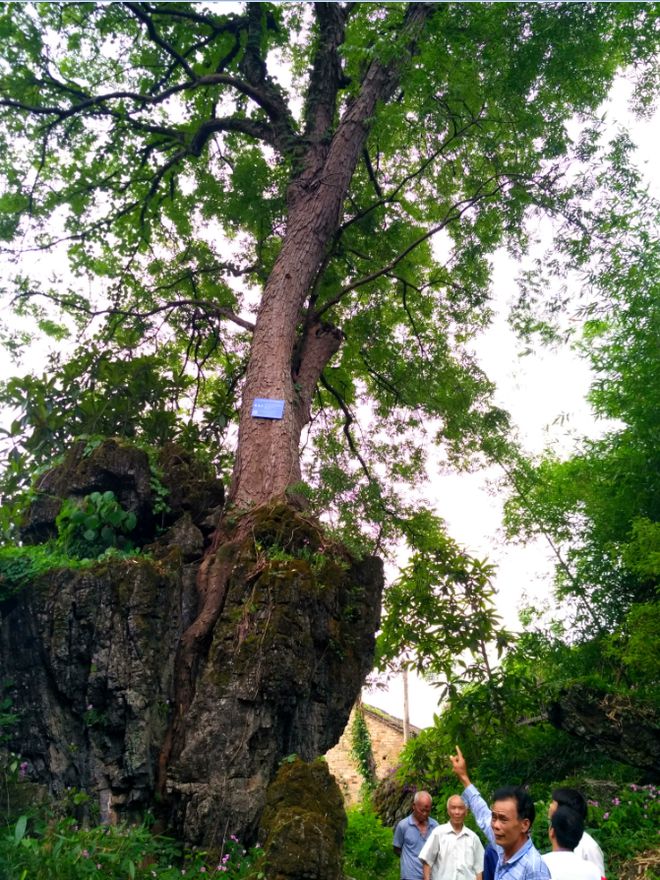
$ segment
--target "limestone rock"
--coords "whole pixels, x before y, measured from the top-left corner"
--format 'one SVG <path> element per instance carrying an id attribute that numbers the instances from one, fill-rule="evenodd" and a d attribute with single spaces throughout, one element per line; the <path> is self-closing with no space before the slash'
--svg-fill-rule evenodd
<path id="1" fill-rule="evenodd" d="M 176 444 L 170 443 L 165 446 L 159 456 L 159 465 L 162 470 L 162 482 L 168 493 L 169 521 L 174 521 L 187 512 L 193 521 L 208 533 L 217 524 L 218 514 L 222 510 L 224 503 L 224 487 L 221 481 L 212 474 L 208 466 L 194 460 L 192 456 Z M 208 517 L 210 511 L 214 511 L 216 515 L 211 527 L 206 529 L 205 521 Z"/>
<path id="2" fill-rule="evenodd" d="M 646 771 L 649 781 L 660 781 L 660 713 L 654 704 L 637 700 L 630 696 L 605 692 L 587 684 L 577 683 L 560 693 L 549 708 L 549 720 L 556 727 L 590 744 L 594 744 L 602 751 L 616 760 Z"/>
<path id="3" fill-rule="evenodd" d="M 264 850 L 263 869 L 269 880 L 342 880 L 343 844 L 347 821 L 340 790 L 325 761 L 318 759 L 309 764 L 297 759 L 285 759 L 268 790 L 259 836 Z"/>
<path id="4" fill-rule="evenodd" d="M 167 547 L 173 545 L 178 547 L 184 559 L 190 561 L 201 557 L 204 545 L 204 537 L 201 530 L 195 525 L 191 517 L 190 513 L 186 512 L 173 524 L 163 537 L 161 544 Z"/>
<path id="5" fill-rule="evenodd" d="M 311 761 L 338 741 L 371 663 L 380 611 L 382 563 L 376 559 L 337 562 L 328 555 L 317 557 L 322 564 L 317 572 L 309 556 L 320 531 L 284 504 L 267 512 L 267 521 L 254 525 L 253 536 L 238 552 L 224 608 L 215 625 L 207 659 L 198 676 L 194 698 L 187 714 L 186 745 L 168 773 L 168 792 L 173 802 L 175 826 L 186 828 L 186 837 L 193 842 L 220 846 L 227 835 L 234 833 L 249 845 L 256 841 L 259 817 L 264 806 L 266 789 L 283 757 L 294 754 Z M 268 559 L 268 541 L 278 548 L 273 558 Z"/>
<path id="6" fill-rule="evenodd" d="M 178 496 L 164 523 L 170 528 L 155 541 L 152 477 L 145 453 L 109 440 L 85 456 L 83 446 L 74 447 L 65 461 L 39 481 L 40 498 L 52 506 L 38 504 L 26 519 L 24 537 L 33 544 L 54 533 L 54 511 L 63 498 L 111 489 L 124 507 L 139 514 L 139 534 L 151 542 L 143 557 L 109 559 L 86 568 L 50 570 L 0 604 L 0 664 L 18 720 L 4 749 L 18 753 L 27 764 L 29 781 L 57 795 L 69 786 L 89 792 L 103 819 L 128 818 L 156 807 L 173 832 L 188 843 L 218 848 L 233 833 L 247 846 L 256 842 L 267 790 L 283 758 L 294 753 L 310 762 L 337 742 L 372 662 L 383 581 L 382 563 L 376 559 L 354 560 L 340 547 L 328 544 L 319 525 L 283 503 L 252 511 L 243 541 L 218 545 L 215 553 L 227 555 L 230 574 L 222 607 L 192 665 L 190 704 L 181 719 L 182 737 L 170 759 L 163 758 L 174 711 L 174 674 L 182 636 L 200 612 L 199 569 L 208 539 L 209 516 L 215 521 L 221 492 L 213 479 L 204 488 L 203 473 L 175 453 L 174 473 L 164 474 L 162 483 L 177 487 Z M 193 488 L 193 500 L 185 500 L 186 485 Z"/>
<path id="7" fill-rule="evenodd" d="M 172 647 L 177 642 L 179 627 L 180 565 L 175 552 L 170 560 L 126 559 L 80 571 L 62 570 L 51 572 L 14 597 L 11 609 L 3 608 L 0 620 L 0 655 L 4 674 L 12 683 L 10 695 L 19 716 L 10 744 L 28 764 L 31 780 L 46 785 L 56 796 L 69 786 L 90 793 L 104 816 L 135 813 L 152 804 L 157 755 L 167 726 L 173 658 Z"/>
<path id="8" fill-rule="evenodd" d="M 138 522 L 136 536 L 138 540 L 152 536 L 154 527 L 153 507 L 152 476 L 148 458 L 145 452 L 116 439 L 108 439 L 88 453 L 84 442 L 75 443 L 65 457 L 63 462 L 40 477 L 34 487 L 36 496 L 24 521 L 21 525 L 21 537 L 25 543 L 36 544 L 56 535 L 55 520 L 64 498 L 81 498 L 94 492 L 112 491 L 124 509 L 135 514 Z"/>

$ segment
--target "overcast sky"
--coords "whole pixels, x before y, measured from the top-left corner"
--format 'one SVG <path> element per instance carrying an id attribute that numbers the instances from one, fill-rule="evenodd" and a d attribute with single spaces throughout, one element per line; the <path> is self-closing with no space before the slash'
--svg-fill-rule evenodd
<path id="1" fill-rule="evenodd" d="M 497 386 L 496 402 L 510 412 L 526 451 L 539 452 L 550 444 L 568 454 L 574 437 L 597 434 L 602 428 L 593 418 L 585 398 L 590 382 L 589 367 L 569 350 L 547 351 L 522 358 L 518 356 L 519 347 L 507 324 L 506 312 L 515 295 L 515 279 L 519 269 L 503 252 L 494 259 L 493 294 L 499 311 L 491 327 L 479 339 L 476 349 L 482 367 Z M 501 475 L 495 468 L 480 474 L 434 476 L 438 513 L 447 521 L 451 536 L 478 558 L 488 557 L 497 567 L 496 584 L 498 610 L 507 628 L 517 628 L 517 614 L 523 595 L 538 606 L 550 597 L 553 566 L 550 548 L 541 540 L 524 548 L 505 543 L 500 527 L 503 498 L 490 494 L 487 487 Z M 660 111 L 647 120 L 637 120 L 628 111 L 631 85 L 622 79 L 617 82 L 607 105 L 603 109 L 612 135 L 621 127 L 627 128 L 636 144 L 638 164 L 645 172 L 652 195 L 660 199 L 660 173 L 656 158 L 660 135 Z M 412 675 L 409 679 L 410 722 L 420 727 L 431 725 L 437 708 L 437 690 Z M 398 717 L 403 715 L 403 687 L 400 679 L 393 679 L 386 690 L 365 690 L 362 699 Z"/>

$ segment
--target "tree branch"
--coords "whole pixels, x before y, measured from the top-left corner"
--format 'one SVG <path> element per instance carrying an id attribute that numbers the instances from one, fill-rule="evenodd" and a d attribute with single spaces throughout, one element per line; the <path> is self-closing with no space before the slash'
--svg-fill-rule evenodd
<path id="1" fill-rule="evenodd" d="M 328 138 L 328 134 L 332 129 L 335 115 L 338 90 L 344 81 L 338 49 L 344 43 L 345 12 L 339 3 L 318 2 L 313 5 L 319 28 L 319 36 L 312 61 L 312 67 L 305 110 L 305 138 L 316 143 Z"/>
<path id="2" fill-rule="evenodd" d="M 364 349 L 360 349 L 360 355 L 367 371 L 377 383 L 393 395 L 395 406 L 399 404 L 401 397 L 399 390 L 372 366 L 369 362 L 365 354 Z"/>
<path id="3" fill-rule="evenodd" d="M 468 129 L 479 124 L 479 117 L 473 117 L 461 128 L 454 127 L 452 134 L 443 141 L 438 148 L 434 151 L 412 171 L 403 177 L 395 187 L 386 194 L 378 193 L 379 186 L 376 179 L 370 177 L 379 196 L 378 200 L 344 222 L 338 230 L 338 236 L 351 225 L 362 219 L 374 210 L 395 200 L 399 193 L 412 181 L 421 176 L 426 170 L 438 157 L 442 156 L 453 143 L 465 134 Z M 369 158 L 365 149 L 365 165 Z M 367 168 L 369 174 L 370 162 Z"/>
<path id="4" fill-rule="evenodd" d="M 376 193 L 379 199 L 379 204 L 383 204 L 385 200 L 382 188 L 381 188 L 372 165 L 368 149 L 365 147 L 363 151 L 363 156 L 367 172 Z M 369 210 L 373 210 L 372 206 Z M 345 224 L 342 228 L 345 228 Z"/>
<path id="5" fill-rule="evenodd" d="M 402 285 L 402 303 L 409 320 L 423 357 L 426 357 L 426 351 L 418 331 L 414 318 L 410 311 L 407 301 L 407 292 L 408 284 L 405 279 L 399 279 Z"/>
<path id="6" fill-rule="evenodd" d="M 563 557 L 560 550 L 552 537 L 537 514 L 527 492 L 518 480 L 513 470 L 499 456 L 493 455 L 494 459 L 504 472 L 507 478 L 523 504 L 532 515 L 541 533 L 546 540 L 554 555 L 559 566 L 573 586 L 574 593 L 591 619 L 597 632 L 602 635 L 604 631 L 603 626 L 596 615 L 594 610 L 586 598 L 578 580 Z"/>
<path id="7" fill-rule="evenodd" d="M 367 479 L 370 483 L 374 482 L 368 465 L 359 451 L 351 434 L 350 427 L 354 421 L 354 417 L 341 395 L 334 388 L 322 374 L 320 380 L 322 385 L 335 399 L 344 414 L 344 419 L 343 432 L 351 452 L 359 463 Z"/>
<path id="8" fill-rule="evenodd" d="M 253 323 L 237 315 L 229 308 L 202 300 L 194 299 L 182 299 L 172 300 L 154 308 L 143 311 L 132 309 L 121 309 L 115 306 L 102 309 L 91 309 L 79 300 L 74 302 L 68 297 L 49 294 L 37 290 L 21 291 L 13 298 L 12 304 L 19 300 L 41 296 L 62 307 L 76 310 L 92 318 L 107 315 L 135 318 L 141 320 L 154 316 L 163 312 L 186 307 L 191 307 L 202 310 L 213 317 L 229 321 L 251 332 L 255 329 Z"/>
<path id="9" fill-rule="evenodd" d="M 163 38 L 159 34 L 152 20 L 141 7 L 140 4 L 132 2 L 125 2 L 124 7 L 130 10 L 145 26 L 151 40 L 165 51 L 186 73 L 191 80 L 195 79 L 194 72 L 184 57 L 178 52 Z"/>
<path id="10" fill-rule="evenodd" d="M 344 337 L 343 333 L 335 327 L 319 322 L 305 327 L 298 354 L 294 359 L 294 368 L 292 372 L 292 377 L 299 396 L 299 405 L 300 415 L 305 424 L 309 419 L 312 398 L 317 384 L 325 367 L 336 352 L 340 347 Z"/>
<path id="11" fill-rule="evenodd" d="M 277 148 L 277 137 L 273 129 L 264 123 L 250 119 L 230 116 L 228 117 L 212 119 L 202 123 L 194 134 L 187 151 L 188 153 L 197 157 L 201 155 L 204 145 L 212 134 L 223 131 L 241 133 L 269 144 Z"/>
<path id="12" fill-rule="evenodd" d="M 508 178 L 504 178 L 498 185 L 488 192 L 480 192 L 454 204 L 443 219 L 421 235 L 391 260 L 388 264 L 344 287 L 339 292 L 324 303 L 316 312 L 314 316 L 317 320 L 352 291 L 383 276 L 387 275 L 411 252 L 420 245 L 458 219 L 475 204 L 498 193 L 506 184 Z M 484 186 L 493 181 L 497 177 L 491 177 L 481 185 Z"/>

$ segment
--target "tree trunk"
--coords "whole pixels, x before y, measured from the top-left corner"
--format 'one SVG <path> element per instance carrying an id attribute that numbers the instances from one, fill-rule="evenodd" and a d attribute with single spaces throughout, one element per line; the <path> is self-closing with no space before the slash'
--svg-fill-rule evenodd
<path id="1" fill-rule="evenodd" d="M 302 172 L 292 180 L 287 193 L 289 212 L 286 232 L 281 250 L 265 287 L 256 321 L 241 408 L 237 452 L 229 500 L 240 508 L 283 497 L 288 486 L 300 480 L 299 443 L 302 430 L 309 420 L 311 399 L 322 370 L 341 344 L 341 334 L 334 328 L 320 326 L 312 314 L 305 316 L 304 309 L 318 271 L 340 224 L 344 200 L 367 138 L 369 127 L 377 102 L 391 97 L 399 78 L 400 67 L 413 50 L 415 40 L 431 10 L 431 4 L 410 4 L 403 37 L 406 43 L 397 59 L 386 64 L 374 60 L 365 75 L 359 96 L 347 107 L 330 143 L 326 143 L 327 107 L 318 112 L 323 124 L 316 133 L 302 163 Z M 284 414 L 281 420 L 254 418 L 251 414 L 254 399 L 263 397 L 284 400 Z M 294 354 L 299 355 L 299 363 L 294 363 Z"/>
<path id="2" fill-rule="evenodd" d="M 342 336 L 332 328 L 325 329 L 316 324 L 312 327 L 302 328 L 302 308 L 327 247 L 327 236 L 317 234 L 320 228 L 337 225 L 336 219 L 330 223 L 327 214 L 338 215 L 336 201 L 316 194 L 300 201 L 292 213 L 282 249 L 266 285 L 255 326 L 241 409 L 237 450 L 230 500 L 240 508 L 283 497 L 288 486 L 300 480 L 299 445 L 302 430 L 309 419 L 309 405 L 317 382 L 323 369 L 340 344 Z M 284 401 L 283 419 L 255 418 L 251 415 L 254 398 L 272 398 Z M 300 350 L 301 361 L 298 369 L 294 364 L 294 354 Z"/>

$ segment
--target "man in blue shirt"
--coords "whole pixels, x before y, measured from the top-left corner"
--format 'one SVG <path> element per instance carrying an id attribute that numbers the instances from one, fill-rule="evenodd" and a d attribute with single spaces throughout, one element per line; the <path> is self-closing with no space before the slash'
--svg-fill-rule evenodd
<path id="1" fill-rule="evenodd" d="M 507 786 L 499 789 L 494 793 L 492 809 L 488 806 L 476 788 L 471 783 L 468 775 L 466 762 L 458 745 L 455 755 L 450 756 L 452 768 L 465 788 L 462 796 L 488 840 L 498 849 L 499 856 L 495 871 L 495 880 L 549 880 L 550 873 L 529 835 L 535 816 L 535 808 L 532 799 L 524 789 L 516 786 Z"/>
<path id="2" fill-rule="evenodd" d="M 430 817 L 432 799 L 429 793 L 425 791 L 418 791 L 414 796 L 412 813 L 397 824 L 394 834 L 393 847 L 395 852 L 400 858 L 400 874 L 401 880 L 423 880 L 423 867 L 418 855 L 432 831 L 438 825 L 437 821 Z"/>

